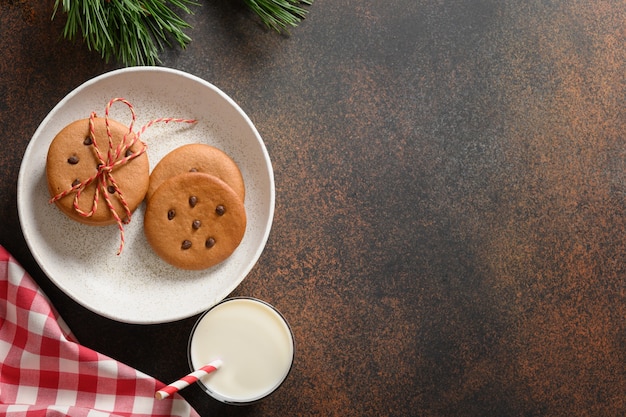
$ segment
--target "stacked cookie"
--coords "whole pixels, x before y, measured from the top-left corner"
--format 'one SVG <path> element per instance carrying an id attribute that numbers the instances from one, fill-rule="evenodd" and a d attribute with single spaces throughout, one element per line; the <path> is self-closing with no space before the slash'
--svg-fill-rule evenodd
<path id="1" fill-rule="evenodd" d="M 150 177 L 144 223 L 144 232 L 149 243 L 159 256 L 172 265 L 185 269 L 204 269 L 215 265 L 229 257 L 241 242 L 246 229 L 246 214 L 244 206 L 245 190 L 243 178 L 235 162 L 226 154 L 217 148 L 203 144 L 191 144 L 177 148 L 164 157 L 155 167 Z"/>
<path id="2" fill-rule="evenodd" d="M 144 232 L 149 244 L 162 259 L 178 268 L 194 270 L 206 269 L 223 261 L 231 255 L 243 239 L 247 220 L 244 206 L 245 192 L 243 177 L 236 163 L 223 151 L 207 144 L 189 144 L 173 150 L 158 163 L 150 174 L 145 145 L 125 126 L 111 119 L 94 118 L 90 126 L 90 119 L 78 120 L 65 127 L 54 138 L 48 151 L 46 166 L 48 188 L 53 201 L 62 212 L 72 219 L 88 225 L 105 225 L 126 222 L 142 201 L 147 200 L 144 221 Z"/>
<path id="3" fill-rule="evenodd" d="M 149 184 L 149 163 L 144 143 L 138 140 L 134 134 L 129 132 L 128 127 L 109 118 L 108 125 L 112 149 L 121 151 L 118 159 L 128 158 L 128 162 L 115 167 L 114 183 L 109 182 L 106 187 L 108 195 L 102 195 L 99 185 L 100 178 L 97 177 L 98 165 L 107 159 L 108 140 L 107 124 L 104 118 L 93 118 L 93 135 L 90 126 L 90 119 L 81 119 L 66 126 L 55 136 L 48 150 L 46 165 L 47 184 L 51 197 L 62 212 L 71 218 L 82 223 L 97 226 L 113 224 L 117 221 L 108 206 L 107 199 L 112 205 L 114 210 L 123 220 L 138 207 L 145 197 Z M 98 156 L 96 149 L 100 152 Z"/>

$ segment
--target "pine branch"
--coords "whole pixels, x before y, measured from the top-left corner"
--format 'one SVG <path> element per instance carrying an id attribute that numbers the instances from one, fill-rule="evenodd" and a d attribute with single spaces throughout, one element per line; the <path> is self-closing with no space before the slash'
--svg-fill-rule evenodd
<path id="1" fill-rule="evenodd" d="M 73 40 L 80 37 L 86 42 L 88 49 L 100 52 L 103 59 L 107 62 L 114 59 L 128 66 L 141 65 L 153 65 L 159 62 L 158 54 L 166 47 L 172 46 L 174 41 L 183 49 L 192 39 L 183 31 L 191 26 L 172 10 L 167 3 L 188 14 L 193 13 L 189 6 L 198 4 L 190 0 L 55 0 L 53 19 L 61 5 L 68 17 L 63 30 L 63 37 Z"/>
<path id="2" fill-rule="evenodd" d="M 55 0 L 53 20 L 59 8 L 68 16 L 63 31 L 63 36 L 71 41 L 82 37 L 89 49 L 100 52 L 103 59 L 107 62 L 113 59 L 127 66 L 144 65 L 153 65 L 159 62 L 159 53 L 176 42 L 183 50 L 192 39 L 183 31 L 191 27 L 175 10 L 188 14 L 192 14 L 191 6 L 199 6 L 195 0 Z M 287 31 L 289 27 L 295 27 L 305 16 L 307 12 L 301 5 L 311 5 L 313 0 L 242 0 L 256 14 L 266 26 L 279 32 Z"/>
<path id="3" fill-rule="evenodd" d="M 311 5 L 313 0 L 244 0 L 244 3 L 254 11 L 261 19 L 266 26 L 279 32 L 286 30 L 288 26 L 295 27 L 305 16 L 307 12 L 304 8 L 300 7 L 300 4 Z"/>

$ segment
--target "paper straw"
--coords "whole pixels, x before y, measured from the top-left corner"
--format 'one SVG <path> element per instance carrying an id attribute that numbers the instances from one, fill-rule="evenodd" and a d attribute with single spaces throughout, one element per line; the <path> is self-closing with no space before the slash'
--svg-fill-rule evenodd
<path id="1" fill-rule="evenodd" d="M 155 394 L 155 398 L 161 400 L 196 382 L 204 376 L 218 369 L 222 364 L 222 360 L 215 360 L 182 378 L 174 382 L 159 390 Z"/>

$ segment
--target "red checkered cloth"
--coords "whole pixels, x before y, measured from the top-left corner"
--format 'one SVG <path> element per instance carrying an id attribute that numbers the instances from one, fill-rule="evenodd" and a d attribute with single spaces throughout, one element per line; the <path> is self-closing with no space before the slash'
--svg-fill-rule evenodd
<path id="1" fill-rule="evenodd" d="M 0 415 L 12 417 L 54 417 L 63 416 L 82 417 L 129 416 L 146 417 L 150 416 L 161 417 L 167 416 L 198 417 L 196 411 L 178 394 L 160 401 L 154 398 L 155 392 L 166 385 L 141 372 L 79 344 L 40 288 L 8 252 L 0 245 Z"/>

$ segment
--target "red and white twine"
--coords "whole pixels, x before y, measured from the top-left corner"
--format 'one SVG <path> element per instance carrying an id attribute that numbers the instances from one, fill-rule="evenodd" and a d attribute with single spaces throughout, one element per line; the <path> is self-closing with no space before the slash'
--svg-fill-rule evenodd
<path id="1" fill-rule="evenodd" d="M 112 98 L 105 108 L 105 121 L 108 143 L 105 155 L 101 150 L 95 134 L 95 123 L 96 113 L 92 112 L 89 118 L 89 131 L 97 162 L 97 170 L 95 174 L 88 178 L 75 184 L 70 188 L 54 196 L 49 201 L 53 203 L 75 192 L 73 206 L 77 213 L 84 217 L 91 217 L 96 212 L 101 194 L 104 198 L 106 204 L 117 224 L 120 231 L 120 245 L 116 254 L 120 255 L 125 245 L 124 224 L 129 224 L 131 217 L 131 211 L 122 191 L 119 187 L 113 175 L 114 170 L 145 153 L 148 145 L 139 138 L 148 128 L 157 123 L 196 123 L 195 119 L 169 118 L 158 118 L 150 121 L 135 133 L 133 129 L 136 119 L 136 114 L 134 108 L 130 102 L 123 98 Z M 109 116 L 109 111 L 114 102 L 122 102 L 129 108 L 132 117 L 129 125 L 129 129 L 118 146 L 114 147 L 112 134 L 110 129 Z M 79 200 L 83 191 L 93 182 L 97 183 L 91 208 L 88 212 L 79 208 Z M 110 186 L 114 188 L 115 194 L 119 200 L 124 210 L 124 217 L 120 216 L 113 205 L 112 198 L 107 191 Z M 129 149 L 137 143 L 141 143 L 143 147 L 137 152 L 126 154 Z"/>

